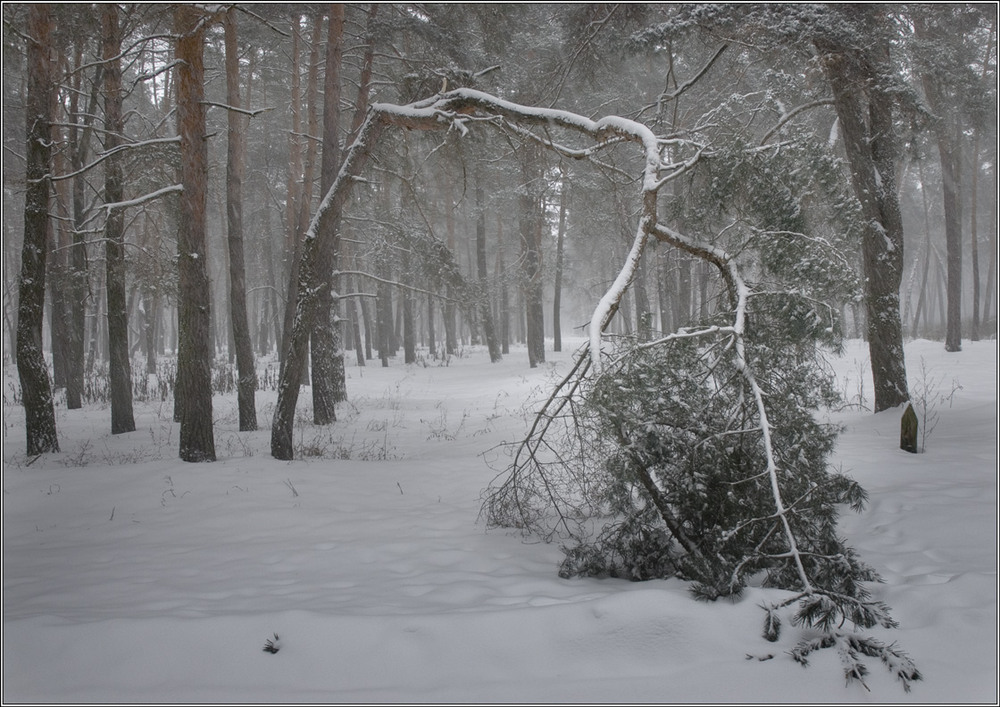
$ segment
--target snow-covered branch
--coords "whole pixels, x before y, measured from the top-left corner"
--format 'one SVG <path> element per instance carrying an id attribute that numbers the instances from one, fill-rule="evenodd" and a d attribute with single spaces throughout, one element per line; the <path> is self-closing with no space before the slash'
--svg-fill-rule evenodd
<path id="1" fill-rule="evenodd" d="M 141 205 L 149 201 L 154 200 L 168 194 L 183 191 L 183 185 L 179 184 L 175 184 L 146 194 L 137 198 L 129 200 L 103 204 L 100 208 L 110 211 L 114 209 L 118 209 Z"/>
<path id="2" fill-rule="evenodd" d="M 761 139 L 759 144 L 762 146 L 766 144 L 771 137 L 793 118 L 800 113 L 813 108 L 825 105 L 833 105 L 833 99 L 821 99 L 803 104 L 786 112 L 780 117 L 778 121 Z"/>
<path id="3" fill-rule="evenodd" d="M 125 143 L 103 153 L 99 157 L 89 164 L 74 172 L 62 175 L 58 175 L 54 176 L 48 175 L 36 181 L 47 179 L 53 182 L 65 180 L 75 177 L 88 171 L 96 166 L 108 158 L 122 151 L 157 145 L 176 143 L 180 142 L 180 136 L 173 136 L 175 137 L 155 138 L 133 143 Z"/>
<path id="4" fill-rule="evenodd" d="M 253 118 L 260 114 L 273 110 L 275 107 L 267 107 L 254 110 L 249 110 L 221 103 L 209 101 L 202 101 L 201 104 L 203 105 L 222 108 L 228 111 L 233 111 Z M 319 138 L 313 138 L 311 139 L 319 140 Z"/>

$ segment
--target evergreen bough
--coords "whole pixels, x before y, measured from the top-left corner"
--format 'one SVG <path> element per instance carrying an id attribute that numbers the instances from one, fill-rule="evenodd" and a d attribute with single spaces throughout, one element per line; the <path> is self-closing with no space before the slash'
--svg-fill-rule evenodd
<path id="1" fill-rule="evenodd" d="M 779 641 L 785 611 L 791 624 L 815 633 L 790 653 L 803 666 L 809 653 L 823 647 L 838 647 L 847 679 L 864 683 L 863 656 L 877 657 L 900 679 L 906 691 L 921 676 L 905 653 L 861 634 L 842 631 L 846 623 L 857 629 L 896 627 L 886 604 L 872 598 L 866 584 L 883 581 L 837 533 L 837 517 L 844 506 L 860 513 L 868 495 L 854 480 L 830 469 L 829 460 L 839 429 L 817 421 L 814 412 L 837 401 L 832 378 L 822 361 L 819 345 L 838 346 L 834 323 L 806 296 L 784 293 L 748 297 L 745 317 L 753 325 L 734 332 L 732 312 L 651 342 L 623 338 L 599 374 L 584 377 L 585 355 L 548 403 L 519 454 L 528 451 L 503 484 L 493 489 L 485 504 L 491 522 L 564 538 L 560 576 L 618 577 L 636 581 L 672 577 L 690 581 L 690 591 L 700 601 L 739 596 L 750 581 L 794 593 L 780 603 L 765 606 L 764 638 Z"/>

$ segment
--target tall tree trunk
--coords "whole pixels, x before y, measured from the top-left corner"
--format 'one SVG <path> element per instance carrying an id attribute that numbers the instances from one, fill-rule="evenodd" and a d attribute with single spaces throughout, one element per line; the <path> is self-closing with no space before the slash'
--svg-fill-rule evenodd
<path id="1" fill-rule="evenodd" d="M 454 289 L 450 283 L 446 286 L 446 298 L 443 308 L 443 313 L 445 333 L 445 347 L 446 355 L 450 356 L 455 354 L 457 347 L 457 324 L 456 309 L 454 299 Z M 446 241 L 449 252 L 455 253 L 455 241 L 454 207 L 453 188 L 449 179 L 445 179 L 444 189 L 445 201 L 445 211 Z"/>
<path id="2" fill-rule="evenodd" d="M 510 338 L 510 314 L 508 281 L 503 233 L 503 221 L 502 216 L 498 211 L 497 216 L 497 237 L 498 247 L 496 272 L 499 285 L 499 291 L 498 317 L 500 325 L 501 353 L 505 355 L 509 354 Z"/>
<path id="3" fill-rule="evenodd" d="M 929 268 L 932 255 L 931 240 L 931 233 L 929 217 L 929 208 L 923 171 L 922 163 L 918 161 L 918 166 L 924 219 L 925 237 L 923 267 L 917 305 L 913 318 L 911 336 L 917 337 L 919 320 L 922 312 L 925 308 L 926 296 Z"/>
<path id="4" fill-rule="evenodd" d="M 81 408 L 84 382 L 86 304 L 88 297 L 88 267 L 84 233 L 86 216 L 85 193 L 85 175 L 80 174 L 72 179 L 73 229 L 72 244 L 69 250 L 68 303 L 68 337 L 66 395 L 68 410 Z M 99 64 L 95 71 L 94 81 L 89 105 L 80 119 L 78 105 L 83 72 L 79 71 L 74 75 L 74 88 L 70 96 L 71 120 L 79 126 L 69 130 L 69 147 L 72 172 L 81 172 L 85 166 L 93 119 L 98 101 L 103 67 Z M 77 68 L 83 63 L 82 46 L 78 43 L 74 63 Z"/>
<path id="5" fill-rule="evenodd" d="M 560 192 L 560 203 L 555 262 L 554 267 L 553 320 L 553 350 L 559 353 L 562 349 L 561 324 L 561 301 L 564 255 L 564 243 L 566 231 L 566 221 L 569 183 L 565 171 L 562 171 L 562 178 Z"/>
<path id="6" fill-rule="evenodd" d="M 283 368 L 294 317 L 295 298 L 301 249 L 298 227 L 298 205 L 300 197 L 300 188 L 297 182 L 302 178 L 301 123 L 301 90 L 299 46 L 300 40 L 300 8 L 291 8 L 292 57 L 290 97 L 291 105 L 292 128 L 288 139 L 289 159 L 287 177 L 285 222 L 285 254 L 286 262 L 285 273 L 287 285 L 286 299 L 281 328 L 281 338 L 278 348 L 281 365 Z"/>
<path id="7" fill-rule="evenodd" d="M 243 235 L 242 183 L 244 170 L 245 130 L 246 118 L 236 110 L 228 110 L 227 170 L 227 229 L 229 250 L 231 329 L 235 346 L 238 377 L 237 393 L 240 431 L 257 430 L 255 399 L 257 384 L 255 365 L 246 304 L 246 280 Z M 227 88 L 227 102 L 232 108 L 240 109 L 240 102 L 236 10 L 231 6 L 227 11 L 224 22 L 225 59 Z"/>
<path id="8" fill-rule="evenodd" d="M 476 225 L 476 256 L 479 287 L 478 305 L 480 318 L 490 357 L 492 363 L 499 362 L 502 358 L 491 309 L 486 246 L 486 213 L 483 187 L 482 182 L 481 165 L 477 162 L 475 190 L 476 210 L 477 214 Z"/>
<path id="9" fill-rule="evenodd" d="M 16 352 L 18 373 L 25 411 L 27 454 L 32 455 L 59 451 L 51 387 L 42 349 L 42 336 L 49 194 L 50 183 L 48 178 L 51 154 L 51 94 L 53 90 L 50 59 L 52 28 L 49 5 L 33 3 L 28 10 L 27 35 L 27 90 L 25 100 L 26 132 L 26 183 L 23 244 L 19 290 Z"/>
<path id="10" fill-rule="evenodd" d="M 942 175 L 948 281 L 947 286 L 947 312 L 945 350 L 952 352 L 961 351 L 962 242 L 961 162 L 959 153 L 961 136 L 960 127 L 961 119 L 955 115 L 948 96 L 936 77 L 924 72 L 921 77 L 927 102 L 936 119 L 933 124 L 939 155 Z M 922 16 L 917 15 L 913 20 L 916 35 L 923 39 L 938 39 L 941 31 L 937 28 L 930 29 Z"/>
<path id="11" fill-rule="evenodd" d="M 107 310 L 112 434 L 135 431 L 132 401 L 131 365 L 128 341 L 128 321 L 125 280 L 124 235 L 124 208 L 110 208 L 108 212 L 105 226 Z M 117 4 L 102 5 L 102 24 L 104 69 L 105 151 L 111 153 L 119 146 L 123 132 L 121 71 L 118 57 L 121 44 Z M 113 204 L 123 200 L 124 188 L 120 154 L 111 154 L 105 162 L 105 202 Z"/>
<path id="12" fill-rule="evenodd" d="M 413 293 L 409 287 L 402 287 L 399 294 L 402 312 L 404 363 L 411 364 L 416 362 L 416 340 Z M 401 271 L 400 276 L 404 285 L 413 286 L 412 259 L 411 254 L 407 248 L 402 255 Z"/>
<path id="13" fill-rule="evenodd" d="M 990 235 L 990 255 L 988 263 L 983 314 L 983 322 L 989 322 L 996 283 L 998 242 L 998 228 L 997 211 L 998 199 L 997 160 L 993 159 L 993 178 L 991 214 L 989 231 Z"/>
<path id="14" fill-rule="evenodd" d="M 981 290 L 978 239 L 978 192 L 979 154 L 979 132 L 977 127 L 974 131 L 971 182 L 970 229 L 972 278 L 973 284 L 972 317 L 970 336 L 971 341 L 980 341 L 980 304 Z"/>
<path id="15" fill-rule="evenodd" d="M 523 259 L 522 288 L 524 296 L 526 323 L 526 340 L 530 367 L 534 368 L 539 363 L 544 362 L 544 318 L 542 296 L 542 277 L 540 243 L 544 214 L 540 185 L 541 173 L 537 149 L 528 145 L 522 158 L 523 193 L 520 197 L 519 211 L 522 261 Z"/>
<path id="16" fill-rule="evenodd" d="M 67 384 L 68 334 L 68 267 L 66 247 L 71 239 L 68 229 L 69 215 L 65 207 L 68 203 L 67 184 L 62 180 L 54 185 L 54 210 L 59 216 L 58 220 L 50 220 L 47 237 L 50 256 L 47 260 L 47 283 L 50 305 L 49 313 L 52 361 L 52 381 L 54 389 L 65 388 Z M 54 174 L 63 174 L 67 171 L 62 151 L 56 151 L 52 156 L 52 168 Z M 53 139 L 58 144 L 64 141 L 61 129 L 52 127 Z M 58 101 L 54 101 L 50 114 L 57 118 L 61 117 L 58 111 Z"/>
<path id="17" fill-rule="evenodd" d="M 878 75 L 867 58 L 839 47 L 816 43 L 824 57 L 824 69 L 831 86 L 856 196 L 861 205 L 863 223 L 862 252 L 865 283 L 867 330 L 875 396 L 875 412 L 895 407 L 908 400 L 899 300 L 899 288 L 902 276 L 903 236 L 895 179 L 896 148 L 893 141 L 892 98 L 879 83 Z M 869 50 L 871 57 L 882 65 L 888 60 L 888 47 L 875 47 Z M 859 86 L 867 86 L 868 122 L 862 107 Z"/>
<path id="18" fill-rule="evenodd" d="M 335 405 L 346 398 L 343 354 L 341 350 L 337 323 L 341 309 L 339 302 L 333 299 L 333 290 L 340 287 L 340 278 L 333 275 L 339 266 L 340 234 L 340 218 L 329 221 L 330 231 L 318 253 L 318 267 L 322 280 L 317 297 L 317 313 L 310 341 L 313 411 L 314 423 L 318 425 L 329 424 L 336 420 Z M 343 42 L 344 4 L 334 3 L 330 5 L 325 70 L 322 155 L 320 183 L 321 198 L 325 195 L 335 178 L 340 165 L 339 132 L 340 116 L 340 76 Z"/>
<path id="19" fill-rule="evenodd" d="M 177 127 L 180 139 L 182 193 L 180 197 L 177 241 L 178 261 L 178 357 L 175 389 L 179 404 L 180 430 L 179 456 L 183 461 L 202 462 L 215 460 L 212 406 L 211 370 L 212 354 L 209 341 L 211 294 L 207 268 L 205 227 L 207 159 L 204 94 L 204 28 L 199 22 L 201 15 L 194 6 L 179 4 L 174 9 L 177 68 Z"/>
<path id="20" fill-rule="evenodd" d="M 380 122 L 367 119 L 359 132 L 358 137 L 348 150 L 337 178 L 318 208 L 306 233 L 295 299 L 295 311 L 289 336 L 285 363 L 281 370 L 275 414 L 272 425 L 271 454 L 278 459 L 293 459 L 292 431 L 300 381 L 306 361 L 309 334 L 312 329 L 315 312 L 315 297 L 320 279 L 316 265 L 319 247 L 324 239 L 319 234 L 328 233 L 329 220 L 340 219 L 345 204 L 350 194 L 354 179 L 358 176 L 380 131 Z"/>

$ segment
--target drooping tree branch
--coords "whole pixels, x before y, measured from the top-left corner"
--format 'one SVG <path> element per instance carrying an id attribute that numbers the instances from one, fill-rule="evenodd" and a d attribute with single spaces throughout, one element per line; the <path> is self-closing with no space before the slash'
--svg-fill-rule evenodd
<path id="1" fill-rule="evenodd" d="M 562 154 L 590 155 L 588 151 L 610 141 L 631 142 L 639 146 L 642 159 L 640 192 L 643 203 L 630 250 L 616 277 L 595 308 L 591 318 L 588 344 L 582 349 L 569 375 L 559 384 L 542 407 L 524 441 L 518 446 L 510 477 L 502 486 L 508 510 L 523 508 L 516 497 L 522 490 L 515 477 L 526 468 L 535 468 L 549 507 L 561 517 L 558 522 L 571 536 L 570 521 L 562 514 L 564 488 L 548 478 L 536 455 L 547 446 L 545 432 L 572 401 L 586 375 L 601 376 L 603 367 L 601 352 L 602 334 L 613 318 L 638 269 L 645 248 L 651 236 L 715 265 L 726 287 L 733 309 L 733 325 L 722 328 L 707 328 L 687 335 L 729 335 L 737 369 L 752 394 L 759 421 L 757 429 L 764 449 L 776 517 L 781 522 L 788 548 L 787 555 L 794 562 L 805 594 L 814 590 L 802 561 L 795 536 L 787 520 L 788 508 L 782 497 L 763 394 L 747 359 L 744 344 L 747 304 L 750 293 L 733 258 L 718 247 L 691 238 L 657 222 L 657 194 L 668 179 L 660 177 L 663 169 L 682 173 L 697 161 L 697 155 L 679 166 L 664 166 L 661 140 L 644 124 L 614 115 L 595 120 L 567 111 L 517 104 L 473 89 L 458 89 L 404 106 L 382 103 L 373 104 L 346 155 L 340 174 L 322 201 L 307 232 L 298 287 L 295 322 L 286 361 L 304 361 L 303 334 L 307 330 L 316 293 L 314 263 L 318 239 L 324 237 L 323 219 L 338 218 L 352 186 L 383 127 L 393 126 L 414 130 L 456 129 L 464 135 L 470 125 L 515 126 L 522 135 L 529 126 L 542 126 L 547 132 L 557 127 L 588 139 L 591 145 L 580 148 L 565 147 L 545 136 L 535 142 Z M 279 399 L 272 431 L 272 455 L 284 459 L 292 458 L 291 431 L 300 374 L 296 365 L 286 365 L 279 387 Z"/>

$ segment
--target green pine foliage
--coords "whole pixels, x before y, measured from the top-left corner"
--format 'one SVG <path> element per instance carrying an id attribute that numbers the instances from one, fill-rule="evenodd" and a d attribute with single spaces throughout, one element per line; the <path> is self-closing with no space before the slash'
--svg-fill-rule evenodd
<path id="1" fill-rule="evenodd" d="M 593 384 L 587 395 L 588 428 L 601 436 L 595 448 L 605 455 L 600 480 L 601 506 L 613 520 L 594 538 L 568 550 L 560 573 L 623 577 L 638 580 L 675 575 L 692 581 L 692 591 L 702 599 L 738 594 L 756 574 L 766 586 L 803 591 L 776 513 L 757 411 L 731 352 L 732 336 L 722 333 L 711 337 L 678 338 L 654 347 L 633 348 Z M 790 508 L 787 517 L 814 584 L 839 596 L 865 600 L 863 583 L 877 578 L 836 535 L 836 520 L 841 504 L 863 509 L 865 493 L 855 482 L 827 467 L 838 430 L 816 421 L 812 411 L 836 398 L 828 377 L 815 356 L 814 339 L 829 330 L 804 299 L 789 296 L 758 298 L 751 309 L 752 329 L 764 333 L 747 341 L 748 364 L 763 372 L 761 379 L 782 495 Z M 823 622 L 810 613 L 807 623 Z"/>

